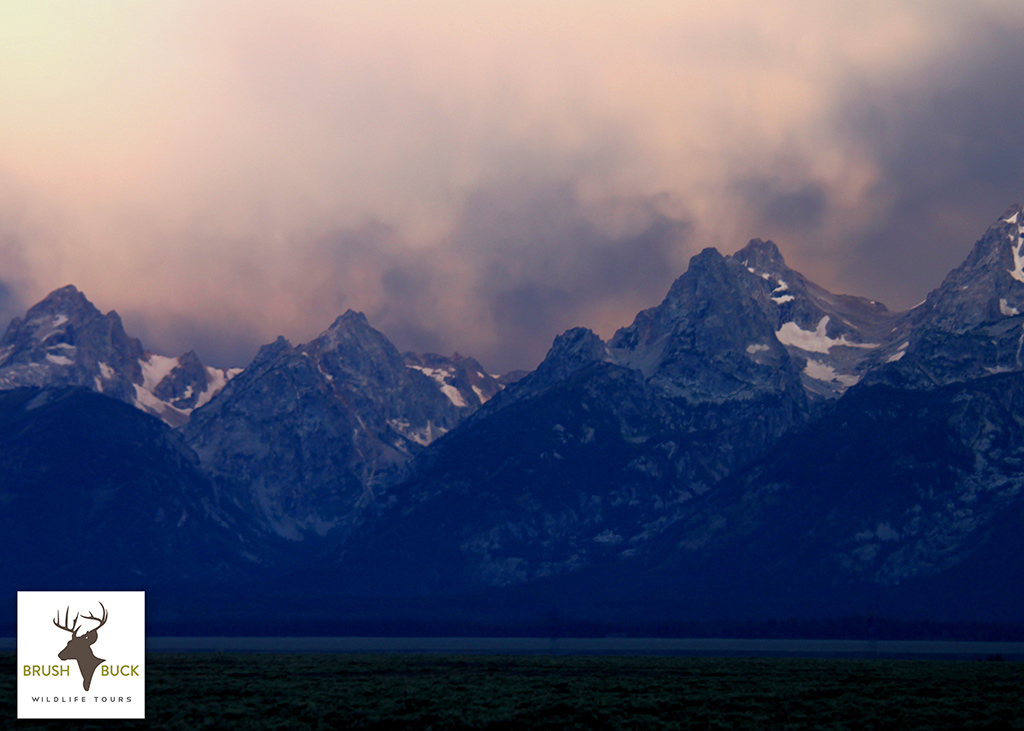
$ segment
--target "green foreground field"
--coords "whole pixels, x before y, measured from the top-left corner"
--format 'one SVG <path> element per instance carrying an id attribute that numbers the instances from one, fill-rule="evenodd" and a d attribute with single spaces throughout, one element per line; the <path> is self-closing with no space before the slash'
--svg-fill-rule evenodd
<path id="1" fill-rule="evenodd" d="M 1024 729 L 1024 663 L 998 662 L 659 657 L 394 655 L 219 653 L 152 653 L 147 656 L 147 721 L 15 721 L 15 653 L 1 653 L 0 658 L 0 726 L 21 729 L 55 728 L 240 729 L 811 729 Z"/>

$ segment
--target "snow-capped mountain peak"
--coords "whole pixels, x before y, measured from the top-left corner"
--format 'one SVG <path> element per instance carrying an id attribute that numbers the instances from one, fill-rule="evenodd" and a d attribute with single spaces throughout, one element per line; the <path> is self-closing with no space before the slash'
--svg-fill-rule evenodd
<path id="1" fill-rule="evenodd" d="M 294 540 L 347 526 L 382 489 L 404 475 L 407 463 L 426 446 L 442 437 L 501 386 L 471 357 L 403 354 L 359 312 L 348 311 L 311 342 L 293 346 L 283 338 L 261 348 L 253 362 L 214 402 L 196 412 L 186 429 L 186 437 L 208 468 L 240 504 L 250 505 L 276 534 Z"/>
<path id="2" fill-rule="evenodd" d="M 114 310 L 105 315 L 74 286 L 69 285 L 54 291 L 27 311 L 23 318 L 14 318 L 0 342 L 0 389 L 28 386 L 83 386 L 134 405 L 174 426 L 183 424 L 192 410 L 211 398 L 238 369 L 219 369 L 203 367 L 193 352 L 174 359 L 146 351 L 139 340 L 126 335 L 120 316 Z"/>
<path id="3" fill-rule="evenodd" d="M 937 386 L 998 373 L 1024 370 L 1024 265 L 1024 211 L 1016 204 L 1003 214 L 976 243 L 964 261 L 947 275 L 940 286 L 930 292 L 924 302 L 908 312 L 902 320 L 898 336 L 890 341 L 885 366 L 871 379 L 916 388 Z"/>
<path id="4" fill-rule="evenodd" d="M 941 285 L 930 293 L 921 307 L 915 309 L 915 321 L 922 323 L 928 321 L 932 326 L 962 332 L 1004 317 L 1013 317 L 1012 311 L 1024 311 L 1024 215 L 1020 206 L 1013 206 L 995 222 L 978 241 L 964 261 L 949 273 Z"/>
<path id="5" fill-rule="evenodd" d="M 899 314 L 891 312 L 879 302 L 860 297 L 833 293 L 809 280 L 802 274 L 788 267 L 774 243 L 756 239 L 732 256 L 757 278 L 750 294 L 761 303 L 767 316 L 775 322 L 775 337 L 798 363 L 802 363 L 802 382 L 810 397 L 836 398 L 860 381 L 879 359 L 890 355 L 886 349 L 889 343 L 902 334 L 892 328 L 899 320 Z"/>
<path id="6" fill-rule="evenodd" d="M 784 389 L 781 373 L 794 368 L 806 394 L 813 398 L 835 398 L 858 382 L 890 340 L 900 335 L 892 329 L 899 316 L 873 300 L 832 293 L 788 267 L 775 243 L 755 238 L 733 255 L 724 257 L 709 249 L 692 258 L 688 271 L 676 280 L 662 304 L 639 314 L 631 327 L 619 331 L 608 345 L 616 361 L 642 371 L 648 378 L 676 370 L 679 375 L 668 379 L 678 387 L 680 379 L 701 382 L 702 397 L 689 386 L 683 389 L 691 397 L 716 399 L 727 394 L 758 392 L 761 388 Z M 719 384 L 706 391 L 712 382 Z"/>

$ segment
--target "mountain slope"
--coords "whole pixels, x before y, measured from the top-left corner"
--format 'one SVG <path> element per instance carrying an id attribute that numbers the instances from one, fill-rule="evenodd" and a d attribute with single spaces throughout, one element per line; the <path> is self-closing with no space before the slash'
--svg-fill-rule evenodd
<path id="1" fill-rule="evenodd" d="M 644 554 L 650 541 L 688 511 L 688 502 L 770 446 L 777 438 L 807 417 L 807 403 L 800 374 L 785 348 L 774 339 L 774 325 L 743 288 L 761 281 L 740 264 L 709 249 L 694 257 L 687 272 L 677 280 L 661 305 L 644 312 L 608 344 L 581 327 L 559 336 L 537 370 L 498 394 L 458 428 L 418 457 L 409 480 L 391 490 L 389 501 L 345 549 L 347 563 L 374 562 L 379 581 L 390 574 L 397 591 L 405 581 L 431 592 L 431 580 L 452 590 L 514 585 Z M 407 555 L 399 575 L 394 573 L 399 555 Z M 773 343 L 764 349 L 750 349 L 750 343 Z"/>
<path id="2" fill-rule="evenodd" d="M 665 595 L 686 585 L 715 586 L 719 607 L 755 605 L 765 612 L 793 616 L 812 606 L 818 611 L 911 611 L 949 618 L 1021 619 L 1021 608 L 1006 599 L 1018 595 L 1022 573 L 1017 556 L 990 551 L 993 546 L 1018 544 L 1024 511 L 1024 475 L 1019 471 L 1024 455 L 1024 376 L 1008 373 L 926 391 L 911 391 L 876 385 L 854 388 L 817 422 L 782 439 L 773 452 L 724 481 L 665 534 L 652 562 L 659 567 L 641 579 L 647 590 L 661 586 Z M 962 568 L 988 566 L 984 581 L 968 580 Z M 960 570 L 957 582 L 948 578 Z"/>
<path id="3" fill-rule="evenodd" d="M 209 480 L 200 471 L 197 458 L 174 431 L 156 419 L 114 399 L 80 388 L 67 387 L 50 389 L 22 388 L 0 392 L 0 531 L 4 536 L 7 555 L 1 570 L 6 587 L 45 588 L 155 586 L 165 582 L 230 575 L 241 567 L 249 533 L 238 515 L 220 508 Z"/>

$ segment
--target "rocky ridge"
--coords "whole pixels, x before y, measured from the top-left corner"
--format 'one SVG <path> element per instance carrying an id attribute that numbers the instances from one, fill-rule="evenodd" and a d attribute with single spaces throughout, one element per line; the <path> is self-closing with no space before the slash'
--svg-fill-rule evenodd
<path id="1" fill-rule="evenodd" d="M 755 240 L 730 257 L 709 249 L 695 256 L 660 304 L 642 312 L 607 342 L 583 327 L 561 334 L 537 370 L 512 383 L 493 377 L 470 358 L 401 353 L 359 313 L 348 311 L 309 344 L 293 345 L 280 337 L 203 404 L 194 384 L 205 368 L 190 356 L 160 361 L 125 334 L 115 313 L 103 316 L 72 288 L 59 290 L 12 324 L 0 345 L 0 377 L 9 388 L 63 378 L 137 405 L 140 390 L 191 414 L 171 452 L 190 455 L 189 497 L 169 505 L 188 505 L 236 535 L 235 551 L 263 564 L 306 566 L 316 587 L 329 575 L 336 596 L 421 597 L 511 597 L 583 610 L 584 601 L 660 607 L 676 616 L 729 612 L 751 616 L 852 611 L 928 612 L 928 602 L 957 594 L 964 616 L 1021 619 L 1012 592 L 1024 510 L 1019 469 L 1024 453 L 1024 424 L 1019 417 L 1024 389 L 1024 213 L 1018 205 L 1003 215 L 923 304 L 905 313 L 892 313 L 878 302 L 829 292 L 788 267 L 774 243 Z M 36 394 L 14 390 L 17 424 L 32 424 Z"/>
<path id="2" fill-rule="evenodd" d="M 659 554 L 679 556 L 679 545 L 706 546 L 701 538 L 669 538 L 687 525 L 695 537 L 718 525 L 722 551 L 744 551 L 736 516 L 724 510 L 780 500 L 798 520 L 746 516 L 741 520 L 799 535 L 809 529 L 806 506 L 815 501 L 786 484 L 801 484 L 803 464 L 818 464 L 821 450 L 839 449 L 879 384 L 897 381 L 900 389 L 955 388 L 923 399 L 933 405 L 890 414 L 854 435 L 850 463 L 820 470 L 812 485 L 844 485 L 817 502 L 827 514 L 845 492 L 874 495 L 848 546 L 825 530 L 816 547 L 836 559 L 816 579 L 852 572 L 850 581 L 874 586 L 924 576 L 968 559 L 969 550 L 1020 496 L 1012 469 L 1021 435 L 1011 403 L 1001 404 L 984 379 L 1004 374 L 1015 384 L 1021 363 L 1010 355 L 1019 349 L 1024 275 L 1014 277 L 1021 211 L 1015 207 L 988 231 L 965 262 L 918 309 L 898 314 L 871 300 L 831 293 L 788 268 L 773 243 L 756 240 L 729 258 L 709 249 L 697 255 L 660 305 L 641 313 L 607 343 L 590 331 L 579 327 L 559 336 L 537 370 L 481 408 L 452 435 L 424 452 L 407 481 L 391 490 L 394 509 L 372 526 L 376 536 L 355 537 L 356 562 L 413 551 L 413 546 L 445 546 L 443 554 L 419 553 L 419 577 L 431 574 L 427 566 L 447 565 L 449 573 L 437 581 L 465 587 L 514 586 L 566 574 L 605 570 L 624 561 L 656 561 Z M 858 461 L 918 481 L 914 491 L 899 499 L 901 515 L 876 491 L 865 492 L 853 467 Z M 900 467 L 900 455 L 882 458 L 869 429 L 890 430 L 893 444 L 902 432 L 924 435 L 907 447 L 908 470 Z M 760 477 L 742 494 L 721 489 L 750 465 L 763 463 L 780 472 L 766 492 Z M 928 436 L 947 426 L 953 435 L 935 439 L 959 445 L 946 455 L 929 451 Z M 946 460 L 950 475 L 926 486 L 929 460 Z M 806 446 L 799 461 L 784 456 L 796 445 L 813 445 L 819 430 L 832 448 Z M 975 468 L 958 473 L 949 459 L 966 452 Z M 885 570 L 875 560 L 902 545 Z M 765 532 L 753 544 L 780 543 L 776 533 Z M 913 516 L 924 509 L 924 489 L 938 512 Z M 979 514 L 981 495 L 1001 495 Z M 891 501 L 906 486 L 889 478 Z M 891 398 L 918 403 L 901 389 Z M 697 563 L 701 551 L 683 551 Z M 913 525 L 929 539 L 915 540 Z M 405 572 L 394 583 L 414 580 Z"/>

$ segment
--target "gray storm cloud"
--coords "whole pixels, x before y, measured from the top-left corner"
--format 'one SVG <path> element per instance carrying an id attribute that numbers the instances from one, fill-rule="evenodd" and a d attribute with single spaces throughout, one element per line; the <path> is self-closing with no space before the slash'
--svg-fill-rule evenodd
<path id="1" fill-rule="evenodd" d="M 74 282 L 103 309 L 117 309 L 151 348 L 166 353 L 195 348 L 208 362 L 242 366 L 261 344 L 282 334 L 297 342 L 313 337 L 346 308 L 361 310 L 402 348 L 471 354 L 495 371 L 535 366 L 558 331 L 584 324 L 607 336 L 659 299 L 693 253 L 710 244 L 730 253 L 752 237 L 774 238 L 793 265 L 832 289 L 866 294 L 901 308 L 919 301 L 1006 206 L 1024 197 L 1015 72 L 1021 68 L 1024 11 L 1018 3 L 888 2 L 648 2 L 301 4 L 221 1 L 165 4 L 10 4 L 0 9 L 0 93 L 7 102 L 0 120 L 0 317 L 6 317 L 61 285 Z"/>
<path id="2" fill-rule="evenodd" d="M 868 155 L 877 160 L 880 168 L 879 182 L 872 193 L 876 215 L 852 227 L 846 245 L 844 279 L 863 288 L 871 286 L 903 307 L 915 305 L 908 293 L 923 293 L 966 256 L 967 248 L 1007 206 L 1024 201 L 1024 97 L 1020 92 L 1020 69 L 1024 68 L 1024 45 L 1020 44 L 1024 23 L 993 26 L 980 33 L 972 45 L 956 49 L 913 82 L 866 90 L 845 103 L 850 138 Z"/>

